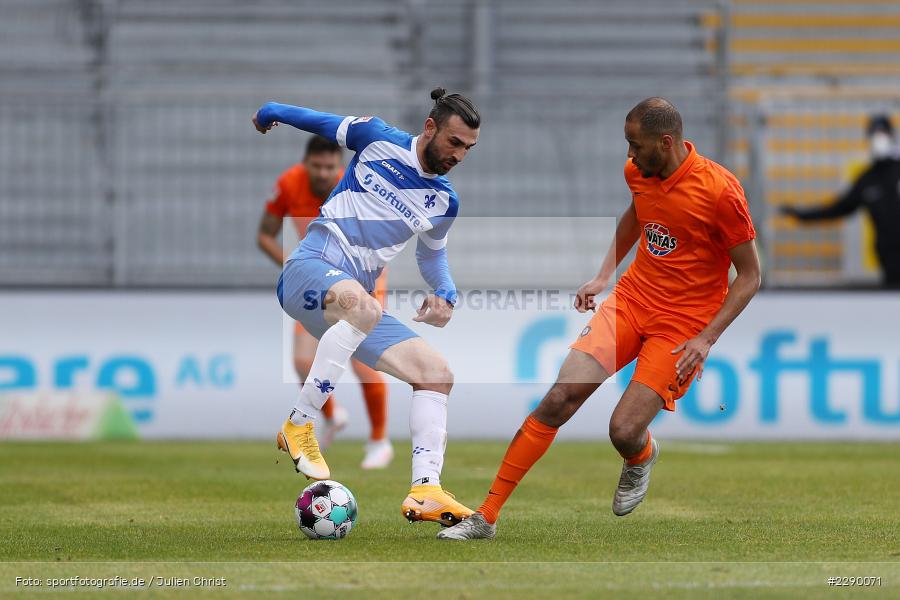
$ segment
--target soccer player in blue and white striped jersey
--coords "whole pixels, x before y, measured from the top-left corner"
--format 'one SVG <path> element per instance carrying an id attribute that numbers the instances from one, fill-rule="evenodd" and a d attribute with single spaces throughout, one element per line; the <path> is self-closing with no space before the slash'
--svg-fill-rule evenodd
<path id="1" fill-rule="evenodd" d="M 281 123 L 332 139 L 355 153 L 343 177 L 321 208 L 321 215 L 310 224 L 306 236 L 287 261 L 278 284 L 278 297 L 284 310 L 320 340 L 316 355 L 292 412 L 277 436 L 279 447 L 290 454 L 298 472 L 316 480 L 331 477 L 315 436 L 315 423 L 321 407 L 347 367 L 351 357 L 413 385 L 410 425 L 413 446 L 411 490 L 400 510 L 409 520 L 433 520 L 450 526 L 473 513 L 441 488 L 440 478 L 446 442 L 447 402 L 453 378 L 445 359 L 407 327 L 385 312 L 371 294 L 380 271 L 416 236 L 416 257 L 422 276 L 433 289 L 413 320 L 442 328 L 450 320 L 457 293 L 447 262 L 446 237 L 458 211 L 458 198 L 445 176 L 477 142 L 481 118 L 469 98 L 438 88 L 430 92 L 434 105 L 419 136 L 412 136 L 375 117 L 340 116 L 272 102 L 261 107 L 252 120 L 260 134 Z"/>

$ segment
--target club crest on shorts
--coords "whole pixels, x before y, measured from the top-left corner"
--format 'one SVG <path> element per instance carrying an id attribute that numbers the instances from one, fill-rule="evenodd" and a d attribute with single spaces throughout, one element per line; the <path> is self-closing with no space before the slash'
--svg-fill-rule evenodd
<path id="1" fill-rule="evenodd" d="M 677 239 L 671 236 L 667 227 L 657 223 L 649 223 L 643 227 L 648 251 L 655 256 L 664 256 L 675 250 L 677 243 Z"/>

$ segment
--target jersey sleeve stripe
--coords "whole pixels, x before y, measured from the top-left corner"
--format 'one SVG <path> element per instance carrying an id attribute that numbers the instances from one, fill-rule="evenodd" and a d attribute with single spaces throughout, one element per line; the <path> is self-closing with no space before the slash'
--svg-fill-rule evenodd
<path id="1" fill-rule="evenodd" d="M 435 239 L 430 236 L 428 232 L 424 232 L 419 235 L 419 240 L 426 246 L 431 250 L 437 251 L 447 246 L 447 235 L 440 239 Z"/>
<path id="2" fill-rule="evenodd" d="M 351 122 L 358 117 L 352 116 L 348 116 L 343 119 L 337 129 L 335 136 L 337 143 L 342 147 L 347 148 L 347 142 L 346 138 L 348 129 Z"/>

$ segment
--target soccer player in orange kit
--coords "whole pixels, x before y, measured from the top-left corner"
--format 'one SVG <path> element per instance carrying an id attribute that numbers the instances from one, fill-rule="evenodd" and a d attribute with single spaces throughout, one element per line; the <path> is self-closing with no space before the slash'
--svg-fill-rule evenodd
<path id="1" fill-rule="evenodd" d="M 261 250 L 281 267 L 285 258 L 282 246 L 277 237 L 282 228 L 283 218 L 291 216 L 301 240 L 311 220 L 319 215 L 321 206 L 343 175 L 344 168 L 341 148 L 337 143 L 320 136 L 313 136 L 308 142 L 303 161 L 287 169 L 278 179 L 273 196 L 267 203 L 258 231 L 258 244 Z M 361 384 L 371 427 L 370 437 L 361 466 L 365 469 L 379 469 L 387 467 L 393 458 L 393 448 L 386 434 L 387 388 L 382 375 L 355 359 L 352 364 Z M 305 381 L 316 352 L 317 340 L 296 321 L 294 340 L 294 364 L 301 381 Z M 346 410 L 338 404 L 332 395 L 321 408 L 327 424 L 322 438 L 323 445 L 327 445 L 338 431 L 347 423 Z M 386 271 L 376 281 L 375 295 L 383 307 L 386 291 Z"/>
<path id="2" fill-rule="evenodd" d="M 513 438 L 485 501 L 473 515 L 438 534 L 439 539 L 493 539 L 501 507 L 527 472 L 548 448 L 559 430 L 606 378 L 637 358 L 635 373 L 611 416 L 608 435 L 624 462 L 612 505 L 615 515 L 628 515 L 647 494 L 651 468 L 659 456 L 659 446 L 647 428 L 661 409 L 673 411 L 695 376 L 699 376 L 712 345 L 749 302 L 760 286 L 760 266 L 754 241 L 755 232 L 740 182 L 725 168 L 698 154 L 691 143 L 682 139 L 682 119 L 675 107 L 663 98 L 647 98 L 632 109 L 626 117 L 625 130 L 629 159 L 624 172 L 633 200 L 619 222 L 613 242 L 596 277 L 578 289 L 575 305 L 579 312 L 599 308 L 573 345 L 552 387 Z M 636 258 L 603 303 L 595 308 L 594 297 L 605 289 L 620 261 L 640 239 Z M 728 290 L 728 272 L 732 262 L 738 274 Z"/>

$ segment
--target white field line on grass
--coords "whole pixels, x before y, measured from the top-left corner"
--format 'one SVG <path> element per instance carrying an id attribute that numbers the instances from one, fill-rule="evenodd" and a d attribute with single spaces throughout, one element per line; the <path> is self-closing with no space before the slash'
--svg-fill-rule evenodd
<path id="1" fill-rule="evenodd" d="M 751 588 L 755 589 L 786 588 L 801 588 L 824 587 L 825 582 L 801 582 L 752 580 L 739 582 L 711 582 L 707 583 L 693 582 L 652 583 L 648 584 L 624 584 L 591 582 L 589 589 L 602 589 L 610 591 L 633 591 L 637 589 L 650 587 L 655 590 L 692 589 L 734 589 Z M 237 588 L 241 591 L 264 591 L 268 592 L 309 591 L 309 583 L 293 585 L 277 584 L 242 584 Z M 336 582 L 329 585 L 316 585 L 317 588 L 354 591 L 366 589 L 384 591 L 407 587 L 387 584 L 374 586 L 371 582 L 361 583 Z M 530 590 L 545 588 L 559 589 L 559 582 L 554 581 L 548 582 L 544 585 L 534 582 L 516 584 L 503 581 L 493 583 L 482 580 L 480 586 L 509 590 L 513 589 Z M 461 581 L 457 582 L 445 581 L 432 581 L 427 585 L 428 589 L 463 590 L 474 587 L 472 582 Z"/>

